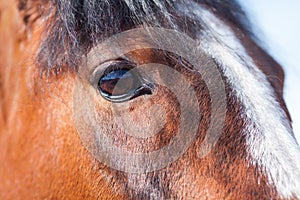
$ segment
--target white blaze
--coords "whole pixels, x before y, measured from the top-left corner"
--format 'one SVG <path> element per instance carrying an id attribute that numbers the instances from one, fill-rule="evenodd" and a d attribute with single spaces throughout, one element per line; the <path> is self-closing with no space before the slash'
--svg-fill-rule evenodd
<path id="1" fill-rule="evenodd" d="M 265 169 L 269 182 L 274 185 L 281 197 L 286 198 L 291 198 L 294 196 L 300 198 L 300 149 L 292 135 L 293 130 L 290 127 L 286 115 L 274 96 L 274 91 L 272 87 L 265 76 L 254 63 L 231 28 L 206 9 L 194 3 L 187 5 L 194 12 L 187 14 L 197 19 L 201 20 L 201 24 L 205 25 L 210 34 L 201 34 L 199 38 L 205 51 L 213 57 L 219 63 L 235 92 L 237 97 L 243 104 L 247 118 L 247 128 L 243 131 L 247 137 L 248 150 L 250 155 L 252 164 L 257 164 Z"/>

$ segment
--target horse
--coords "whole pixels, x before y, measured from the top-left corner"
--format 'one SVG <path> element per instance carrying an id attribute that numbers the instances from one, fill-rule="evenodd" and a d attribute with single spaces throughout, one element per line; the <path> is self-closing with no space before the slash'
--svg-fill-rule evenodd
<path id="1" fill-rule="evenodd" d="M 290 117 L 283 98 L 284 73 L 281 67 L 262 47 L 240 5 L 235 0 L 167 0 L 163 1 L 153 0 L 53 0 L 49 1 L 14 0 L 0 2 L 0 185 L 0 199 L 300 199 L 300 149 L 294 137 Z"/>

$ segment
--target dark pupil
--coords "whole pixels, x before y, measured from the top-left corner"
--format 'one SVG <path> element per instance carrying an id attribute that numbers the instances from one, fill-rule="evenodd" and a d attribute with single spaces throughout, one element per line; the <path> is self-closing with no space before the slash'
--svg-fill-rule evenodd
<path id="1" fill-rule="evenodd" d="M 135 76 L 127 69 L 118 69 L 120 70 L 115 70 L 110 72 L 102 77 L 100 80 L 98 84 L 99 89 L 103 92 L 109 95 L 122 95 L 127 93 L 135 89 L 136 83 Z"/>

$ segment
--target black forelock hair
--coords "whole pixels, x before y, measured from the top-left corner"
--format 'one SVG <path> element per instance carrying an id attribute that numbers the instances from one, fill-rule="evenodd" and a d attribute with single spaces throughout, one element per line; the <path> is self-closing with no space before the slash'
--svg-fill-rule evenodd
<path id="1" fill-rule="evenodd" d="M 158 0 L 55 0 L 47 1 L 43 0 L 39 1 L 31 0 L 19 0 L 19 9 L 24 12 L 24 22 L 30 24 L 30 16 L 33 11 L 39 12 L 39 17 L 45 19 L 46 27 L 43 40 L 41 42 L 39 51 L 37 55 L 37 64 L 44 69 L 57 71 L 66 67 L 74 70 L 79 63 L 82 56 L 88 52 L 91 47 L 100 42 L 105 38 L 109 36 L 141 25 L 154 26 L 158 26 L 166 28 L 179 29 L 186 32 L 191 32 L 199 30 L 201 25 L 193 19 L 179 14 L 178 4 L 186 4 L 190 2 L 200 4 L 207 7 L 220 17 L 229 21 L 245 33 L 251 34 L 251 29 L 248 20 L 240 6 L 235 0 L 166 0 L 162 1 Z"/>

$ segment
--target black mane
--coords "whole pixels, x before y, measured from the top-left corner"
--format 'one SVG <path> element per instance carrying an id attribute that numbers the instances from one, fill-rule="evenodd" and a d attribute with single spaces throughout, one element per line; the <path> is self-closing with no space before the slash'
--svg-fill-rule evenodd
<path id="1" fill-rule="evenodd" d="M 45 69 L 49 70 L 54 69 L 58 70 L 66 66 L 70 69 L 75 69 L 82 56 L 93 46 L 111 35 L 141 25 L 146 25 L 177 29 L 186 32 L 190 32 L 197 31 L 202 25 L 197 21 L 181 14 L 178 5 L 186 5 L 192 2 L 206 6 L 219 16 L 228 20 L 247 34 L 251 34 L 249 23 L 243 11 L 238 3 L 234 0 L 167 0 L 163 1 L 157 0 L 53 0 L 40 3 L 35 9 L 39 12 L 41 17 L 46 19 L 47 26 L 44 39 L 40 46 L 40 50 L 37 56 L 37 63 Z M 31 8 L 34 4 L 32 0 L 20 0 L 19 5 L 20 10 L 28 10 L 32 12 L 33 8 Z M 24 22 L 28 22 L 31 14 L 24 14 Z M 190 12 L 187 8 L 184 12 Z"/>

